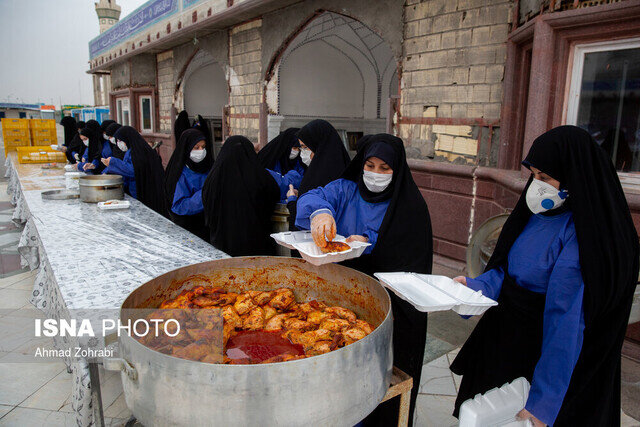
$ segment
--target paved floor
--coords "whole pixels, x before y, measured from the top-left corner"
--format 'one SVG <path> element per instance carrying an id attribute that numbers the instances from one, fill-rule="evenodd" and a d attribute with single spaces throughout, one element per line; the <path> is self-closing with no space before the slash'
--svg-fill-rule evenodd
<path id="1" fill-rule="evenodd" d="M 34 274 L 20 267 L 17 245 L 21 230 L 11 222 L 12 207 L 6 195 L 6 183 L 0 180 L 0 426 L 75 426 L 75 417 L 71 409 L 70 400 L 72 378 L 62 362 L 50 363 L 16 363 L 12 361 L 21 354 L 32 354 L 36 346 L 50 344 L 47 340 L 32 338 L 33 318 L 42 316 L 28 302 L 33 285 Z M 452 426 L 458 423 L 451 415 L 459 383 L 459 378 L 451 373 L 449 365 L 477 322 L 477 319 L 464 320 L 451 311 L 430 314 L 428 332 L 427 347 L 416 413 L 416 426 Z M 118 426 L 124 424 L 131 416 L 124 399 L 119 374 L 101 371 L 103 401 L 107 425 Z M 640 419 L 640 365 L 623 359 L 623 410 Z M 454 277 L 461 272 L 436 264 L 434 273 Z M 622 426 L 640 426 L 634 419 L 625 416 Z"/>

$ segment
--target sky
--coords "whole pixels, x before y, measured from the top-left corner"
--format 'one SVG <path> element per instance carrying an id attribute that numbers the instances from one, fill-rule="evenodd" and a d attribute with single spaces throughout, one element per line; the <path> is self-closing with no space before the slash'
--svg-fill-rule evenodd
<path id="1" fill-rule="evenodd" d="M 58 107 L 62 104 L 82 104 L 93 105 L 93 88 L 91 75 L 87 74 L 89 57 L 88 42 L 99 34 L 99 25 L 93 0 L 0 0 L 0 102 L 39 103 L 52 104 Z M 121 19 L 147 0 L 116 0 L 122 9 Z"/>

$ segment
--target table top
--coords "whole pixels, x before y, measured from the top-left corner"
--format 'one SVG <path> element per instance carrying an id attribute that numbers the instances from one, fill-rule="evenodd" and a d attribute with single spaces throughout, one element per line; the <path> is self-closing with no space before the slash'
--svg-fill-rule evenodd
<path id="1" fill-rule="evenodd" d="M 128 294 L 150 279 L 177 268 L 201 262 L 229 257 L 224 253 L 128 196 L 124 196 L 132 204 L 129 209 L 100 211 L 95 204 L 85 203 L 78 200 L 42 200 L 41 191 L 52 188 L 55 175 L 45 171 L 37 172 L 37 165 L 21 165 L 16 168 L 23 190 L 24 201 L 28 207 L 32 220 L 67 309 L 113 309 L 119 307 Z"/>

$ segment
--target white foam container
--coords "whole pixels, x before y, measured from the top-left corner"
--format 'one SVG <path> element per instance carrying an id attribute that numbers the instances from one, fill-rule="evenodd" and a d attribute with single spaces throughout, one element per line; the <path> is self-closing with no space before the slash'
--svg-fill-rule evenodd
<path id="1" fill-rule="evenodd" d="M 496 302 L 473 290 L 445 276 L 398 272 L 399 273 L 378 273 L 374 274 L 384 286 L 391 290 L 399 297 L 410 303 L 418 310 L 424 312 L 444 311 L 450 309 L 462 315 L 478 315 L 483 313 L 492 306 L 498 305 Z"/>
<path id="2" fill-rule="evenodd" d="M 130 202 L 126 200 L 109 200 L 111 201 L 102 202 L 98 202 L 97 206 L 99 210 L 110 210 L 125 209 L 129 209 L 130 207 Z"/>
<path id="3" fill-rule="evenodd" d="M 76 171 L 74 172 L 65 172 L 65 187 L 70 190 L 79 189 L 79 178 L 82 176 L 87 175 L 83 172 Z"/>
<path id="4" fill-rule="evenodd" d="M 68 164 L 64 166 L 65 171 L 68 172 L 77 172 L 77 165 L 73 164 Z"/>
<path id="5" fill-rule="evenodd" d="M 520 377 L 510 383 L 505 384 L 499 388 L 494 388 L 482 394 L 476 395 L 473 399 L 469 399 L 461 405 L 459 415 L 459 427 L 483 427 L 485 426 L 522 427 L 533 425 L 529 420 L 520 420 L 516 419 L 516 415 L 524 408 L 529 395 L 530 384 L 524 377 Z"/>
<path id="6" fill-rule="evenodd" d="M 356 241 L 352 242 L 347 242 L 344 236 L 336 235 L 334 241 L 346 242 L 350 246 L 350 249 L 339 253 L 323 253 L 314 242 L 310 231 L 295 231 L 293 232 L 284 232 L 271 234 L 271 236 L 278 243 L 290 249 L 299 251 L 303 259 L 312 264 L 317 266 L 329 263 L 341 262 L 349 259 L 358 258 L 371 243 L 368 243 Z"/>

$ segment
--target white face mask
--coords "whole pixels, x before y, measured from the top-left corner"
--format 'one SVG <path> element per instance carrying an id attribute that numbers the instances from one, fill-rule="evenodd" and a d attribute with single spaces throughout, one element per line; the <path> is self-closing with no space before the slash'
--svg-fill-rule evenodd
<path id="1" fill-rule="evenodd" d="M 206 149 L 201 149 L 203 150 L 192 150 L 190 153 L 190 158 L 193 162 L 198 163 L 202 161 L 206 156 Z"/>
<path id="2" fill-rule="evenodd" d="M 289 155 L 289 159 L 292 160 L 296 159 L 299 155 L 300 154 L 300 150 L 296 149 L 292 149 Z"/>
<path id="3" fill-rule="evenodd" d="M 105 133 L 103 133 L 103 139 L 108 140 L 109 140 L 109 138 L 107 134 Z"/>
<path id="4" fill-rule="evenodd" d="M 82 140 L 84 145 L 87 147 L 88 147 L 89 143 L 89 139 L 84 139 Z"/>
<path id="5" fill-rule="evenodd" d="M 306 148 L 301 148 L 300 153 L 301 161 L 307 166 L 309 166 L 311 162 L 311 156 L 312 152 L 310 149 Z"/>
<path id="6" fill-rule="evenodd" d="M 117 143 L 118 148 L 122 151 L 124 152 L 128 150 L 128 148 L 126 144 L 122 141 L 118 140 Z"/>
<path id="7" fill-rule="evenodd" d="M 109 140 L 111 144 L 115 145 L 116 143 L 115 137 L 111 137 L 107 139 Z"/>
<path id="8" fill-rule="evenodd" d="M 368 190 L 374 193 L 379 193 L 383 191 L 388 187 L 391 182 L 393 177 L 393 173 L 387 174 L 382 174 L 364 170 L 363 173 L 363 180 Z"/>
<path id="9" fill-rule="evenodd" d="M 528 206 L 532 213 L 536 214 L 558 208 L 563 204 L 568 196 L 568 193 L 564 190 L 558 190 L 552 185 L 536 179 L 533 179 L 526 193 L 526 201 Z"/>

